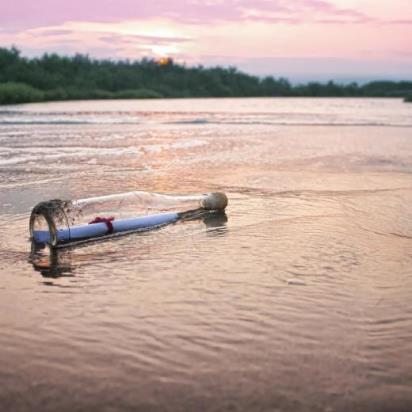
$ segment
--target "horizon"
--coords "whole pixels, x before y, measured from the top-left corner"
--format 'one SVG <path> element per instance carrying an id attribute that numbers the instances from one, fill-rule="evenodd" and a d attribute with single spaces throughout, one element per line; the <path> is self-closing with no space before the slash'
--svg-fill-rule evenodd
<path id="1" fill-rule="evenodd" d="M 206 3 L 194 0 L 159 1 L 155 3 L 140 3 L 130 0 L 73 1 L 68 4 L 60 0 L 40 0 L 34 4 L 26 0 L 0 5 L 0 46 L 5 47 L 17 46 L 24 56 L 37 57 L 46 52 L 62 55 L 86 54 L 93 58 L 132 59 L 169 57 L 188 66 L 234 66 L 245 73 L 261 76 L 285 77 L 292 83 L 315 81 L 357 82 L 362 83 L 375 80 L 412 80 L 412 46 L 408 40 L 412 35 L 412 4 L 406 0 L 395 0 L 391 2 L 374 2 L 370 0 L 301 0 L 294 2 L 293 7 L 284 0 L 231 0 L 225 1 L 211 0 Z"/>

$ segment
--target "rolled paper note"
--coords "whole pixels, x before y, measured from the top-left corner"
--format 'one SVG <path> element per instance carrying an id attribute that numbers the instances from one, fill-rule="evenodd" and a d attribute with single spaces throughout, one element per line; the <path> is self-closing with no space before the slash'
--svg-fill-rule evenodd
<path id="1" fill-rule="evenodd" d="M 147 230 L 171 223 L 191 215 L 191 212 L 205 210 L 209 211 L 226 209 L 228 201 L 225 193 L 213 193 L 201 195 L 179 196 L 142 192 L 129 192 L 124 193 L 71 201 L 65 201 L 57 199 L 39 203 L 33 209 L 30 219 L 30 231 L 32 242 L 55 246 L 102 237 L 114 234 L 130 232 L 140 230 Z M 135 217 L 139 209 L 153 210 L 156 206 L 160 209 L 181 208 L 181 212 L 171 211 Z M 99 217 L 103 214 L 111 217 Z"/>
<path id="2" fill-rule="evenodd" d="M 112 225 L 113 229 L 109 231 L 106 223 L 95 223 L 84 225 L 75 226 L 65 229 L 56 230 L 57 243 L 63 243 L 74 242 L 92 238 L 101 237 L 109 234 L 113 234 L 157 227 L 177 221 L 179 217 L 179 213 L 164 213 L 126 219 L 120 220 L 113 220 Z M 32 233 L 33 240 L 37 243 L 51 243 L 51 235 L 49 230 L 34 230 Z"/>

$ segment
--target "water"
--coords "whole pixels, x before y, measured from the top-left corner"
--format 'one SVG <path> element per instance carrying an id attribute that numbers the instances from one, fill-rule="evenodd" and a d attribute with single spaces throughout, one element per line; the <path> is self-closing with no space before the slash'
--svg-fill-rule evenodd
<path id="1" fill-rule="evenodd" d="M 199 99 L 195 100 L 119 101 L 52 103 L 4 107 L 0 108 L 0 405 L 2 411 L 104 411 L 127 410 L 158 411 L 408 411 L 412 410 L 412 177 L 412 106 L 395 99 Z M 231 200 L 226 214 L 176 224 L 157 230 L 53 253 L 31 254 L 28 238 L 28 217 L 33 204 L 51 198 L 81 198 L 130 190 L 182 193 L 225 191 Z"/>

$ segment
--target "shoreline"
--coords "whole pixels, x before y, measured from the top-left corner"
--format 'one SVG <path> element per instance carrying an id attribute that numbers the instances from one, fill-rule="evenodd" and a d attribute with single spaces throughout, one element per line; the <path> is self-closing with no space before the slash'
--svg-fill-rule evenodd
<path id="1" fill-rule="evenodd" d="M 314 99 L 318 100 L 337 99 L 341 100 L 354 99 L 366 100 L 367 99 L 388 99 L 401 100 L 405 103 L 412 103 L 412 97 L 406 96 L 355 96 L 357 95 L 349 96 L 320 96 L 296 95 L 278 96 L 280 95 L 272 96 L 262 96 L 259 95 L 255 96 L 170 96 L 148 97 L 93 97 L 57 99 L 30 100 L 18 101 L 12 101 L 4 103 L 0 101 L 0 107 L 42 103 L 56 103 L 82 101 L 92 101 L 129 100 L 189 100 L 216 99 L 220 100 L 231 99 Z"/>

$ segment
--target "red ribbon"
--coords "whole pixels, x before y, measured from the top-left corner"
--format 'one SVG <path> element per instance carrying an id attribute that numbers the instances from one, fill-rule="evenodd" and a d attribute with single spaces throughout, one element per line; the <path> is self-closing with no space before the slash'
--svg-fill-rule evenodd
<path id="1" fill-rule="evenodd" d="M 89 224 L 104 223 L 106 224 L 108 230 L 108 234 L 109 234 L 113 233 L 113 229 L 112 220 L 113 222 L 115 218 L 113 216 L 105 218 L 106 217 L 96 217 L 93 221 L 89 222 Z"/>

